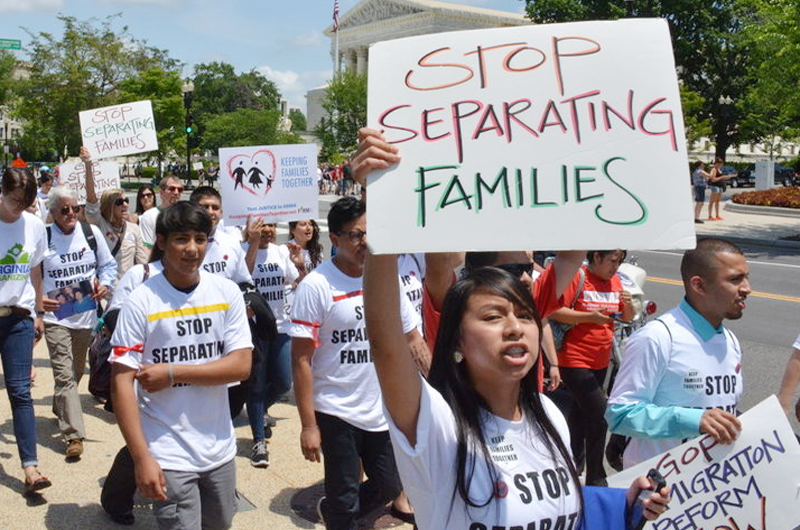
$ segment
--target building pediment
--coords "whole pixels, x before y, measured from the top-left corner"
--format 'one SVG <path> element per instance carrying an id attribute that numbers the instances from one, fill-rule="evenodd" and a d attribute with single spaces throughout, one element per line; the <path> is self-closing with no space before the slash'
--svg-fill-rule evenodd
<path id="1" fill-rule="evenodd" d="M 421 13 L 426 11 L 420 7 L 390 0 L 369 0 L 362 3 L 351 10 L 340 20 L 340 29 L 345 30 L 368 25 L 385 20 Z"/>

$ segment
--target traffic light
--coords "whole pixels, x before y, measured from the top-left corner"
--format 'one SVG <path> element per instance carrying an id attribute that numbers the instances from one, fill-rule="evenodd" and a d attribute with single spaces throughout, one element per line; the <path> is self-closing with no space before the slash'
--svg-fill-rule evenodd
<path id="1" fill-rule="evenodd" d="M 186 117 L 185 126 L 185 131 L 187 135 L 189 135 L 193 134 L 194 130 L 193 117 L 189 114 L 187 113 Z"/>

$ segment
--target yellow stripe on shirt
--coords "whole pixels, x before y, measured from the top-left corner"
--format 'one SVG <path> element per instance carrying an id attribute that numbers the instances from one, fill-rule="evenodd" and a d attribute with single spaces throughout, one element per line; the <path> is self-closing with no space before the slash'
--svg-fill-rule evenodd
<path id="1" fill-rule="evenodd" d="M 148 321 L 151 322 L 167 318 L 172 318 L 190 315 L 197 315 L 201 314 L 229 310 L 229 303 L 219 303 L 205 306 L 191 307 L 154 313 L 147 316 Z"/>

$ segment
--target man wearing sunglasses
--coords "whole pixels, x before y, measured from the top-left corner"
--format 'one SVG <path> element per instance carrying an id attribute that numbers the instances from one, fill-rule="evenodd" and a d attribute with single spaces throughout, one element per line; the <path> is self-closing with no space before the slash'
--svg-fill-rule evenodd
<path id="1" fill-rule="evenodd" d="M 49 351 L 55 384 L 53 410 L 58 419 L 59 430 L 67 442 L 66 455 L 68 459 L 78 459 L 83 452 L 85 433 L 79 394 L 77 388 L 84 371 L 86 355 L 92 336 L 92 331 L 97 323 L 97 313 L 93 310 L 66 315 L 59 311 L 60 319 L 53 313 L 61 306 L 60 302 L 48 294 L 81 282 L 89 282 L 93 289 L 89 296 L 98 303 L 109 294 L 109 290 L 116 280 L 117 265 L 100 230 L 96 227 L 78 221 L 79 208 L 75 192 L 65 187 L 56 187 L 49 193 L 48 208 L 55 223 L 48 229 L 49 246 L 42 263 L 43 283 L 43 298 L 45 337 Z"/>
<path id="2" fill-rule="evenodd" d="M 142 234 L 144 245 L 149 248 L 153 247 L 155 240 L 155 229 L 156 219 L 160 211 L 176 203 L 181 200 L 181 195 L 184 191 L 184 187 L 180 179 L 173 175 L 168 175 L 162 179 L 159 185 L 159 189 L 160 205 L 156 208 L 151 208 L 139 216 L 139 224 Z"/>

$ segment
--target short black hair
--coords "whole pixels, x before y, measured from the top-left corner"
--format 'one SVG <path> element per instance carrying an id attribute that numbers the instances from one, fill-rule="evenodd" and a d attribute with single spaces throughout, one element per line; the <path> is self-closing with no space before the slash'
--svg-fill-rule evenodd
<path id="1" fill-rule="evenodd" d="M 158 215 L 156 222 L 155 233 L 166 237 L 175 232 L 185 232 L 192 231 L 203 232 L 210 236 L 213 229 L 213 224 L 211 218 L 204 208 L 195 203 L 187 201 L 180 201 L 175 204 L 161 211 Z"/>
<path id="2" fill-rule="evenodd" d="M 189 201 L 196 203 L 199 203 L 200 200 L 205 197 L 215 197 L 221 201 L 221 195 L 218 190 L 210 186 L 199 186 L 192 192 L 190 196 Z"/>
<path id="3" fill-rule="evenodd" d="M 7 196 L 19 189 L 23 190 L 23 200 L 28 207 L 34 203 L 37 195 L 37 185 L 35 177 L 31 169 L 25 168 L 8 167 L 3 174 L 1 188 L 3 196 Z"/>
<path id="4" fill-rule="evenodd" d="M 725 240 L 717 238 L 708 237 L 699 239 L 695 248 L 685 252 L 682 259 L 680 268 L 682 280 L 687 291 L 691 277 L 698 276 L 707 279 L 714 268 L 716 255 L 720 253 L 728 253 L 732 254 L 743 255 L 742 250 L 735 244 Z"/>
<path id="5" fill-rule="evenodd" d="M 335 234 L 339 234 L 345 225 L 361 217 L 366 211 L 366 206 L 364 202 L 354 197 L 343 197 L 335 202 L 332 206 L 328 214 L 328 225 L 330 233 Z"/>

